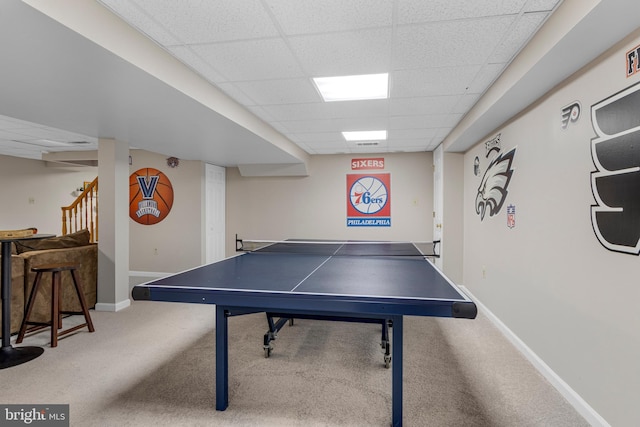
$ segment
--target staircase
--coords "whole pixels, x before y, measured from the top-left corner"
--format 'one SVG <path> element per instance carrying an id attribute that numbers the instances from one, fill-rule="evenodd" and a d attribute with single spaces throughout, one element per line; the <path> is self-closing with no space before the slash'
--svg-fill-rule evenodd
<path id="1" fill-rule="evenodd" d="M 73 233 L 84 229 L 88 229 L 90 233 L 90 242 L 94 243 L 98 241 L 98 176 L 92 182 L 85 186 L 82 192 L 71 205 L 62 208 L 62 235 Z"/>

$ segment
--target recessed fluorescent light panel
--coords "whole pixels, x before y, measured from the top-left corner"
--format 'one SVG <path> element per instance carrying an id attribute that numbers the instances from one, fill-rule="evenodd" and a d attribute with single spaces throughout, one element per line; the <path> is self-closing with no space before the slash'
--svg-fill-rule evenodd
<path id="1" fill-rule="evenodd" d="M 342 132 L 342 133 L 346 141 L 372 141 L 387 140 L 387 130 L 380 130 L 378 131 L 356 131 Z"/>
<path id="2" fill-rule="evenodd" d="M 313 81 L 325 102 L 356 100 L 377 99 L 383 99 L 388 98 L 388 73 L 378 74 L 315 78 L 314 77 Z"/>

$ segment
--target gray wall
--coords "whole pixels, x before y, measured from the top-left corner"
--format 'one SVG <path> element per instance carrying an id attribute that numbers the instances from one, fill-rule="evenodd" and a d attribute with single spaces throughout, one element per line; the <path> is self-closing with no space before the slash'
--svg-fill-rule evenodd
<path id="1" fill-rule="evenodd" d="M 638 256 L 609 251 L 596 239 L 591 222 L 591 207 L 595 202 L 591 187 L 591 173 L 595 168 L 591 153 L 591 140 L 595 135 L 590 114 L 592 105 L 640 81 L 638 74 L 627 78 L 625 74 L 625 53 L 640 44 L 640 35 L 636 33 L 559 86 L 518 117 L 484 138 L 464 157 L 464 285 L 598 413 L 614 426 L 640 426 L 640 363 L 640 311 L 634 305 L 640 298 L 640 260 Z M 499 134 L 503 153 L 517 146 L 506 202 L 498 215 L 481 218 L 476 212 L 475 202 L 482 176 L 489 162 L 484 143 Z M 577 122 L 569 122 L 565 130 L 561 125 L 561 109 L 576 101 L 581 103 L 581 114 Z M 506 208 L 510 204 L 516 206 L 516 227 L 508 228 Z M 475 156 L 480 159 L 482 173 L 477 177 L 473 172 Z"/>

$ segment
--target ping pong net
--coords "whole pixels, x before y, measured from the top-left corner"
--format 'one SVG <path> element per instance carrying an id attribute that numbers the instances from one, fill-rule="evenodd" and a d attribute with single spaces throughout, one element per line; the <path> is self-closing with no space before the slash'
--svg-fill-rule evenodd
<path id="1" fill-rule="evenodd" d="M 426 257 L 435 258 L 439 257 L 439 247 L 440 241 L 422 241 L 418 242 L 400 241 L 363 241 L 305 240 L 298 239 L 282 240 L 262 240 L 240 239 L 236 237 L 236 251 L 241 252 L 302 254 L 338 256 L 375 256 L 398 257 Z"/>

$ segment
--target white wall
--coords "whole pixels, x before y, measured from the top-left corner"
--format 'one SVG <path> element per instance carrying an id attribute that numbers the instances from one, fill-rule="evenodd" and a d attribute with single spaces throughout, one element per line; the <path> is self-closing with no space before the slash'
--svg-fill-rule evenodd
<path id="1" fill-rule="evenodd" d="M 338 155 L 312 156 L 309 166 L 310 177 L 251 178 L 242 177 L 237 168 L 227 168 L 227 256 L 235 253 L 235 234 L 244 239 L 282 239 L 291 238 L 399 240 L 425 241 L 432 240 L 433 184 L 432 153 L 404 153 L 379 155 Z M 371 173 L 391 173 L 391 227 L 346 227 L 347 194 L 346 174 Z M 385 170 L 351 171 L 352 158 L 385 157 Z"/>
<path id="2" fill-rule="evenodd" d="M 625 52 L 640 44 L 640 33 L 636 33 L 542 99 L 518 117 L 479 141 L 478 145 L 464 155 L 464 285 L 603 418 L 613 426 L 640 426 L 640 363 L 640 312 L 634 304 L 640 299 L 640 257 L 606 250 L 596 239 L 590 219 L 590 207 L 595 203 L 590 184 L 591 172 L 595 170 L 590 149 L 594 135 L 590 114 L 592 105 L 639 81 L 639 76 L 625 77 Z M 507 198 L 500 213 L 481 221 L 474 204 L 482 175 L 488 164 L 484 142 L 501 134 L 502 153 L 517 147 Z M 561 109 L 575 101 L 582 103 L 581 115 L 577 122 L 570 122 L 566 129 L 561 129 Z M 506 207 L 510 204 L 516 205 L 516 227 L 507 227 Z M 472 172 L 476 155 L 481 161 L 482 173 L 478 177 Z"/>
<path id="3" fill-rule="evenodd" d="M 142 168 L 154 168 L 165 174 L 171 182 L 174 193 L 174 202 L 169 215 L 162 221 L 153 225 L 143 225 L 129 219 L 130 245 L 130 270 L 138 272 L 168 273 L 180 271 L 200 265 L 203 261 L 202 240 L 204 235 L 202 218 L 204 206 L 202 194 L 204 182 L 204 163 L 197 161 L 180 160 L 178 168 L 167 167 L 167 156 L 140 150 L 131 150 L 132 163 L 130 167 L 130 174 Z"/>
<path id="4" fill-rule="evenodd" d="M 62 214 L 61 207 L 70 205 L 76 199 L 70 193 L 83 185 L 84 181 L 92 181 L 98 176 L 97 167 L 61 167 L 38 160 L 26 159 L 0 155 L 0 178 L 3 182 L 0 186 L 0 200 L 2 204 L 0 211 L 0 229 L 19 229 L 31 227 L 35 227 L 42 233 L 59 235 L 62 231 Z"/>
<path id="5" fill-rule="evenodd" d="M 443 160 L 443 221 L 441 254 L 442 258 L 442 270 L 454 283 L 462 283 L 463 273 L 463 240 L 464 234 L 463 219 L 464 187 L 463 176 L 464 156 L 459 153 L 444 153 Z"/>

